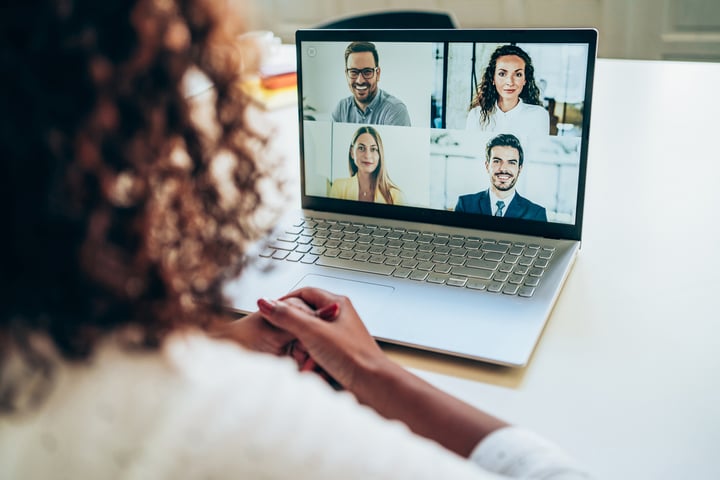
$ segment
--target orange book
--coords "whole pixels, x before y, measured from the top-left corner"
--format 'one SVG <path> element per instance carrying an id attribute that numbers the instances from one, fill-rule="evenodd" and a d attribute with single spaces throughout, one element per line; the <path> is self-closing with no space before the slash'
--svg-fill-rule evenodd
<path id="1" fill-rule="evenodd" d="M 291 86 L 295 86 L 297 83 L 297 75 L 294 71 L 275 75 L 265 76 L 261 77 L 260 83 L 263 88 L 268 89 L 277 89 Z"/>

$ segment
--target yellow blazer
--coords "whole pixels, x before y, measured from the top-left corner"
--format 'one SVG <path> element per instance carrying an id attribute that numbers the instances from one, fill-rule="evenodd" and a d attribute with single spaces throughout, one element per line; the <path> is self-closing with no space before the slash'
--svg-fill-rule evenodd
<path id="1" fill-rule="evenodd" d="M 330 191 L 330 197 L 349 200 L 358 200 L 359 194 L 359 183 L 356 175 L 349 178 L 340 178 L 334 180 Z M 395 188 L 391 188 L 391 195 L 395 205 L 402 204 L 404 200 L 401 191 Z M 378 189 L 375 194 L 374 203 L 386 203 L 385 199 Z"/>

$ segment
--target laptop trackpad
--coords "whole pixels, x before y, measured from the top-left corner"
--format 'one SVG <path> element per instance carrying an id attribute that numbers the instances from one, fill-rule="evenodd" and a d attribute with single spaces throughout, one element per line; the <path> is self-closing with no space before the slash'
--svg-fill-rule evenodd
<path id="1" fill-rule="evenodd" d="M 392 286 L 350 280 L 329 276 L 313 274 L 308 274 L 292 289 L 297 289 L 303 287 L 314 287 L 323 289 L 333 293 L 348 296 L 351 300 L 354 306 L 361 318 L 366 318 L 377 310 L 395 290 Z"/>

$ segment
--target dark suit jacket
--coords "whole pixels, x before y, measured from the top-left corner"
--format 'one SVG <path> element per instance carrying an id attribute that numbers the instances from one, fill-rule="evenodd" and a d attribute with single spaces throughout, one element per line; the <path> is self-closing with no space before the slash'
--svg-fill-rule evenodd
<path id="1" fill-rule="evenodd" d="M 532 202 L 521 196 L 516 192 L 514 198 L 507 208 L 504 216 L 510 218 L 519 218 L 547 222 L 546 208 Z M 458 200 L 454 211 L 487 215 L 492 215 L 489 191 L 485 190 L 474 194 L 463 195 L 458 198 Z"/>

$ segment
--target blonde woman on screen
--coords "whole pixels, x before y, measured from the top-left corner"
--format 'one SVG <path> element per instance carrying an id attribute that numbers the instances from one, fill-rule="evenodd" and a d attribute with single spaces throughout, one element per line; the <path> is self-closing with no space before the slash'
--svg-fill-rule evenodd
<path id="1" fill-rule="evenodd" d="M 349 148 L 348 164 L 351 177 L 336 179 L 333 183 L 330 194 L 331 197 L 349 200 L 390 204 L 403 204 L 402 192 L 390 179 L 386 171 L 383 144 L 379 132 L 371 126 L 365 126 L 358 129 L 355 133 Z"/>

